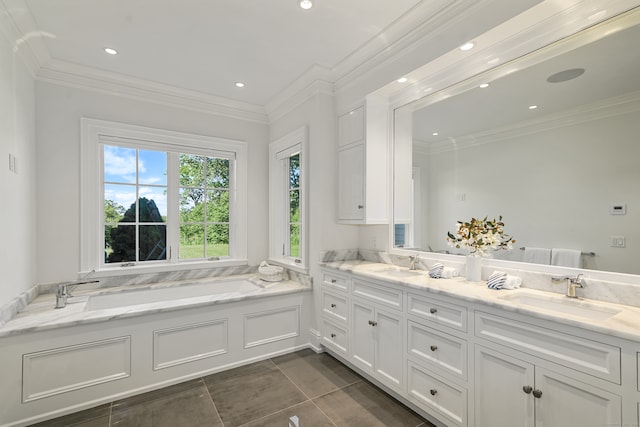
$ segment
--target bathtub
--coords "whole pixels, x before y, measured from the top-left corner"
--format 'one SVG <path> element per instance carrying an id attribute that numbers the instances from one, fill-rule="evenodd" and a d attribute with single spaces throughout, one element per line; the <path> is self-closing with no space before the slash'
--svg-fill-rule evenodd
<path id="1" fill-rule="evenodd" d="M 178 286 L 154 287 L 137 290 L 126 290 L 89 296 L 84 310 L 89 311 L 129 307 L 129 306 L 188 300 L 193 298 L 206 297 L 213 299 L 224 299 L 237 297 L 263 290 L 264 286 L 256 281 L 245 279 L 233 279 L 231 280 L 222 280 L 200 283 L 183 284 Z"/>

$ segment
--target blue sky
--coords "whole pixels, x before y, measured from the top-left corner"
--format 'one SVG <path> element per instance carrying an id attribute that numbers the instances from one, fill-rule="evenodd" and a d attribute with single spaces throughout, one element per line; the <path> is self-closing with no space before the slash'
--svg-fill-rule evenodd
<path id="1" fill-rule="evenodd" d="M 128 209 L 136 199 L 135 186 L 125 184 L 136 184 L 136 149 L 104 145 L 104 181 L 110 184 L 105 184 L 104 197 Z M 166 153 L 161 151 L 144 150 L 140 149 L 137 164 L 139 184 L 139 196 L 154 200 L 162 215 L 167 215 L 166 200 Z"/>

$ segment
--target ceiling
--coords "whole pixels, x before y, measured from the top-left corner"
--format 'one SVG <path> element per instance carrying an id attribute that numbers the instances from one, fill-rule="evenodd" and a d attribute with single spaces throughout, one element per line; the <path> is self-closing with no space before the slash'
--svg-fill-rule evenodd
<path id="1" fill-rule="evenodd" d="M 25 0 L 50 56 L 53 60 L 87 67 L 257 105 L 265 105 L 290 84 L 313 67 L 333 69 L 368 42 L 376 40 L 384 45 L 386 29 L 402 16 L 410 12 L 421 0 L 372 1 L 368 0 L 316 0 L 313 9 L 303 11 L 294 0 L 260 0 L 256 1 L 222 0 Z M 119 55 L 108 55 L 102 50 L 106 47 L 117 49 Z M 236 88 L 235 82 L 245 82 L 245 88 Z"/>
<path id="2" fill-rule="evenodd" d="M 554 114 L 622 95 L 640 96 L 640 24 L 625 30 L 616 32 L 593 42 L 492 81 L 485 81 L 490 84 L 487 88 L 481 88 L 476 85 L 473 89 L 423 108 L 414 113 L 413 138 L 419 145 L 428 146 L 433 143 L 441 147 L 462 140 L 472 140 L 488 131 L 507 127 L 519 122 L 535 121 Z M 564 82 L 548 83 L 547 78 L 556 73 L 580 67 L 585 70 L 581 76 Z M 528 109 L 532 105 L 537 105 L 536 109 Z M 506 68 L 512 67 L 507 63 Z"/>

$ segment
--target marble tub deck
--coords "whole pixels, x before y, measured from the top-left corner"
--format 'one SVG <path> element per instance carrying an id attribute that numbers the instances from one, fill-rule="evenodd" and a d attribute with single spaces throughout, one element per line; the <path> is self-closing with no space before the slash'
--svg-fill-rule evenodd
<path id="1" fill-rule="evenodd" d="M 118 319 L 212 305 L 307 291 L 312 289 L 311 283 L 307 281 L 284 280 L 279 282 L 263 282 L 254 274 L 209 278 L 195 280 L 116 287 L 101 290 L 77 288 L 63 309 L 55 309 L 55 295 L 50 293 L 37 296 L 10 320 L 0 327 L 0 338 L 19 334 Z M 254 290 L 235 292 L 228 292 L 217 294 L 135 305 L 96 310 L 86 310 L 87 302 L 90 296 L 98 295 L 120 293 L 126 298 L 126 293 L 134 291 L 165 288 L 186 285 L 210 283 L 214 285 L 216 281 L 226 282 L 231 279 L 248 280 L 258 285 Z"/>

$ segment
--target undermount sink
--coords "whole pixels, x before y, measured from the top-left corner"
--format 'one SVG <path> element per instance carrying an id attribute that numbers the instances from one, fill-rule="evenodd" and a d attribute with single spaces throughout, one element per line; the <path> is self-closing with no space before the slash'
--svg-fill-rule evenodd
<path id="1" fill-rule="evenodd" d="M 619 309 L 608 307 L 578 299 L 572 299 L 565 296 L 553 295 L 547 295 L 524 291 L 514 291 L 516 292 L 499 297 L 499 299 L 512 302 L 516 304 L 548 311 L 595 320 L 605 320 L 621 312 Z"/>
<path id="2" fill-rule="evenodd" d="M 390 276 L 403 278 L 412 277 L 423 275 L 423 273 L 415 270 L 409 270 L 405 268 L 395 267 L 386 267 L 378 269 L 372 270 L 372 272 L 377 273 L 381 273 Z"/>

